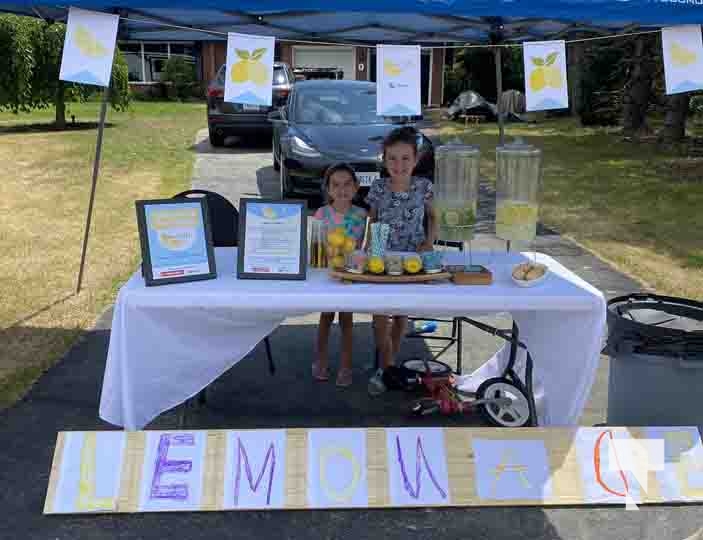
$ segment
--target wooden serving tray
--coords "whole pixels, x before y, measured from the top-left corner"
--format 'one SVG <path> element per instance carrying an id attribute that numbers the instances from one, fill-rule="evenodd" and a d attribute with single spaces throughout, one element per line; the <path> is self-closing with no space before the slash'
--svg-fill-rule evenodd
<path id="1" fill-rule="evenodd" d="M 405 274 L 398 276 L 394 276 L 383 274 L 358 274 L 350 272 L 330 270 L 330 276 L 343 281 L 373 283 L 418 283 L 450 279 L 453 276 L 447 272 L 442 272 L 430 274 L 425 273 L 411 274 Z"/>

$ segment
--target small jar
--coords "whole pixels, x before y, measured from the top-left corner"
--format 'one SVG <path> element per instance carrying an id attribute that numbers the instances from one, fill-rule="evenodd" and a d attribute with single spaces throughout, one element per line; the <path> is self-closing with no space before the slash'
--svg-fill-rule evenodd
<path id="1" fill-rule="evenodd" d="M 397 276 L 403 274 L 403 257 L 399 254 L 387 253 L 384 258 L 385 265 L 387 274 Z"/>
<path id="2" fill-rule="evenodd" d="M 359 274 L 363 274 L 366 270 L 368 257 L 366 253 L 362 250 L 356 250 L 346 255 L 346 270 L 353 273 Z"/>
<path id="3" fill-rule="evenodd" d="M 421 253 L 422 264 L 425 272 L 429 274 L 441 272 L 442 268 L 442 253 L 437 251 L 428 251 Z"/>
<path id="4" fill-rule="evenodd" d="M 412 274 L 416 274 L 420 272 L 423 267 L 422 258 L 417 254 L 411 254 L 413 255 L 408 255 L 403 258 L 403 268 L 407 273 Z"/>

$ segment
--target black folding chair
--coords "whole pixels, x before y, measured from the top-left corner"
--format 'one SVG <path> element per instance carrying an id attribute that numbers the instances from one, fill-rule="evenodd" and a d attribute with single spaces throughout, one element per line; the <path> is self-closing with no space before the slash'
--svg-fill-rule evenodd
<path id="1" fill-rule="evenodd" d="M 215 192 L 195 189 L 182 192 L 172 198 L 198 198 L 202 197 L 206 199 L 213 240 L 214 247 L 236 247 L 238 243 L 238 231 L 239 215 L 237 210 L 229 200 Z M 275 365 L 272 357 L 269 336 L 263 340 L 269 365 L 269 370 L 272 376 L 275 372 Z M 198 394 L 198 402 L 203 405 L 206 401 L 206 388 Z"/>

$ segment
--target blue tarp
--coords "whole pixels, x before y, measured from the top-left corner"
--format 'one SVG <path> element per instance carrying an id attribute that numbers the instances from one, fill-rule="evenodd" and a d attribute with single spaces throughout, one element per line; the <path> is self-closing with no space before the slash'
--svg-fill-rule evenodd
<path id="1" fill-rule="evenodd" d="M 505 26 L 504 39 L 518 41 L 564 37 L 570 32 L 582 29 L 610 33 L 645 27 L 703 23 L 703 0 L 352 0 L 114 0 L 114 4 L 98 0 L 73 0 L 69 5 L 101 11 L 121 12 L 131 19 L 152 20 L 151 24 L 129 22 L 127 33 L 131 39 L 166 39 L 173 30 L 156 25 L 156 21 L 176 26 L 192 27 L 219 32 L 233 31 L 292 39 L 303 37 L 370 42 L 486 42 L 490 37 L 490 31 L 498 17 Z M 66 8 L 30 1 L 0 2 L 0 10 L 61 20 L 65 20 Z"/>

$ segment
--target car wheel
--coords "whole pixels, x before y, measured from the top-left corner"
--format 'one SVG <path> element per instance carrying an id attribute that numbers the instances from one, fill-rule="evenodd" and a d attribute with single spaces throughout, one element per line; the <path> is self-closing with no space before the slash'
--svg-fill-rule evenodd
<path id="1" fill-rule="evenodd" d="M 219 134 L 210 128 L 209 133 L 209 139 L 212 146 L 216 147 L 220 147 L 224 146 L 225 138 L 223 134 Z"/>

